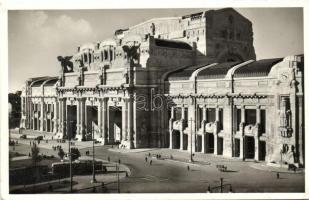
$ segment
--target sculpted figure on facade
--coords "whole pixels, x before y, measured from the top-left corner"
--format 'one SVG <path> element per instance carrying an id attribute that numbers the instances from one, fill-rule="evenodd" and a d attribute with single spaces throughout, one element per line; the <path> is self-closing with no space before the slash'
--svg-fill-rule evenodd
<path id="1" fill-rule="evenodd" d="M 58 56 L 57 58 L 60 63 L 61 63 L 62 71 L 62 72 L 66 73 L 69 72 L 73 72 L 73 63 L 69 60 L 71 60 L 73 56 L 68 56 L 62 57 L 64 56 Z"/>

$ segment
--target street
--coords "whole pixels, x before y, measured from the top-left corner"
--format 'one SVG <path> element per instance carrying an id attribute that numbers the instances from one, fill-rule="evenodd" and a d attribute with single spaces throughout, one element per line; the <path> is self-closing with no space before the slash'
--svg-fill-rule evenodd
<path id="1" fill-rule="evenodd" d="M 235 159 L 228 159 L 217 156 L 206 154 L 196 154 L 193 158 L 197 161 L 193 163 L 186 162 L 189 158 L 189 152 L 167 149 L 141 149 L 131 150 L 119 149 L 115 146 L 106 146 L 96 145 L 95 155 L 96 159 L 108 160 L 108 156 L 111 162 L 120 162 L 129 168 L 130 172 L 129 177 L 125 177 L 120 180 L 120 193 L 205 193 L 210 185 L 212 192 L 220 192 L 220 178 L 223 178 L 223 191 L 228 193 L 231 189 L 234 192 L 304 192 L 304 172 L 297 173 L 289 172 L 281 169 L 280 178 L 277 180 L 275 168 L 265 167 L 263 163 L 245 162 Z M 39 146 L 40 152 L 46 155 L 57 154 L 57 152 L 51 150 L 51 146 L 57 144 L 56 141 L 50 141 L 46 144 L 43 140 Z M 85 155 L 86 151 L 92 153 L 91 142 L 76 142 L 76 146 L 80 149 L 81 155 Z M 117 182 L 111 181 L 107 186 L 108 192 L 117 193 Z M 219 164 L 227 166 L 227 170 L 225 172 L 218 170 L 217 165 Z M 29 140 L 18 140 L 25 145 L 29 145 Z M 65 151 L 67 150 L 66 143 L 62 144 Z M 157 154 L 162 156 L 162 159 L 156 159 Z M 86 183 L 82 185 L 88 185 L 88 178 Z M 25 149 L 22 149 L 23 153 L 26 153 Z M 147 163 L 145 158 L 147 155 Z"/>

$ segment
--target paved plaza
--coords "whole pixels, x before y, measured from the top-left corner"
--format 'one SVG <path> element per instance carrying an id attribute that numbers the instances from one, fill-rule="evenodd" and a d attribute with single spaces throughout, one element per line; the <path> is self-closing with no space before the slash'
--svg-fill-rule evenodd
<path id="1" fill-rule="evenodd" d="M 196 192 L 200 193 L 207 192 L 209 186 L 212 192 L 220 192 L 220 178 L 222 178 L 224 192 L 232 191 L 235 192 L 304 192 L 304 172 L 300 170 L 295 171 L 289 171 L 284 168 L 276 167 L 267 165 L 263 162 L 245 161 L 206 154 L 195 153 L 193 163 L 188 161 L 190 156 L 190 152 L 167 149 L 135 149 L 131 150 L 118 148 L 118 146 L 95 144 L 95 158 L 105 161 L 110 160 L 111 164 L 121 161 L 122 166 L 122 170 L 127 172 L 128 177 L 125 177 L 125 173 L 121 173 L 120 192 L 125 193 L 164 193 L 171 192 L 179 193 Z M 39 145 L 40 149 L 40 153 L 47 155 L 55 155 L 57 158 L 57 151 L 51 150 L 53 145 L 61 145 L 65 152 L 67 151 L 68 143 L 59 143 L 55 140 L 51 140 L 49 135 L 45 135 L 46 140 L 41 141 Z M 105 192 L 117 192 L 117 188 L 116 175 L 106 175 L 98 176 L 100 181 L 107 183 Z M 87 190 L 91 185 L 89 181 L 91 176 L 87 177 L 75 178 L 73 179 L 79 183 L 74 186 L 77 189 L 87 188 L 83 192 L 91 192 L 91 189 Z M 75 146 L 79 148 L 82 156 L 85 156 L 86 151 L 92 152 L 92 142 L 74 142 Z M 24 145 L 20 150 L 17 145 L 14 150 L 26 153 L 30 150 L 30 139 L 18 139 L 19 143 Z M 225 166 L 227 171 L 220 171 L 217 166 Z M 17 134 L 12 133 L 12 138 L 17 138 Z M 45 134 L 37 132 L 33 135 Z M 280 176 L 278 180 L 277 176 L 278 171 Z M 11 152 L 13 147 L 10 147 Z M 100 190 L 95 191 L 100 193 Z"/>

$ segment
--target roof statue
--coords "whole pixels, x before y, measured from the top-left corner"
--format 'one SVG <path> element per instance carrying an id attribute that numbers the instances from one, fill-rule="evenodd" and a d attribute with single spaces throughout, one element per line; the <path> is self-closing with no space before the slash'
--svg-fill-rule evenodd
<path id="1" fill-rule="evenodd" d="M 62 71 L 62 72 L 66 73 L 69 72 L 73 72 L 73 63 L 69 60 L 71 60 L 73 56 L 69 56 L 61 57 L 63 56 L 58 56 L 57 58 L 60 63 L 61 63 Z"/>

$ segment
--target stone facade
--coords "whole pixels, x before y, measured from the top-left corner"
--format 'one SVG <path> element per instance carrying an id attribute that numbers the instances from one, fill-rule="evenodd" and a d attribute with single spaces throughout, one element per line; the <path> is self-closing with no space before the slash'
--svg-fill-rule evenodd
<path id="1" fill-rule="evenodd" d="M 70 57 L 58 57 L 62 68 L 60 77 L 44 77 L 29 79 L 22 94 L 22 115 L 21 127 L 42 131 L 53 132 L 56 138 L 73 138 L 77 140 L 86 140 L 95 139 L 104 145 L 119 143 L 122 148 L 143 148 L 148 147 L 171 148 L 192 151 L 245 159 L 265 160 L 269 162 L 303 163 L 304 142 L 303 75 L 303 55 L 283 58 L 255 61 L 252 26 L 251 22 L 229 7 L 228 9 L 215 10 L 179 17 L 153 19 L 129 28 L 116 30 L 113 38 L 94 43 L 85 44 L 78 47 L 76 53 Z"/>

